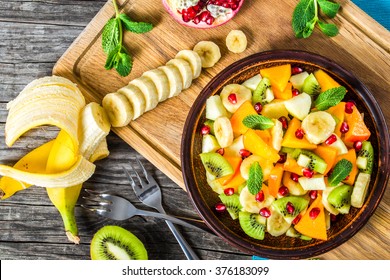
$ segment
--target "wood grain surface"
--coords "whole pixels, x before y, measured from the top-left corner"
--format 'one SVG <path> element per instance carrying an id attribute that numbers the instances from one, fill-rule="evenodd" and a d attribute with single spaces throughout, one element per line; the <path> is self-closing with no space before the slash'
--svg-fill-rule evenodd
<path id="1" fill-rule="evenodd" d="M 4 126 L 7 115 L 6 103 L 16 97 L 26 84 L 36 78 L 55 73 L 76 80 L 89 100 L 99 101 L 107 93 L 115 91 L 146 71 L 163 64 L 175 55 L 180 49 L 190 49 L 200 40 L 213 40 L 221 47 L 222 58 L 216 66 L 203 72 L 190 88 L 177 97 L 165 102 L 125 128 L 115 130 L 108 137 L 110 156 L 97 163 L 96 174 L 84 184 L 99 189 L 106 189 L 122 195 L 141 207 L 131 190 L 120 166 L 133 160 L 138 155 L 163 188 L 163 202 L 167 212 L 177 215 L 196 217 L 196 212 L 183 188 L 180 170 L 180 138 L 187 112 L 202 88 L 213 76 L 233 62 L 250 54 L 272 49 L 297 49 L 315 52 L 328 57 L 354 73 L 371 90 L 381 106 L 388 124 L 390 120 L 390 101 L 386 94 L 390 85 L 386 77 L 390 69 L 389 33 L 349 1 L 338 1 L 343 5 L 340 14 L 333 20 L 340 28 L 340 34 L 332 39 L 324 37 L 317 29 L 310 39 L 300 40 L 294 39 L 290 24 L 292 9 L 298 1 L 263 1 L 247 0 L 239 14 L 229 24 L 210 30 L 195 30 L 181 26 L 172 20 L 162 8 L 160 1 L 118 1 L 126 4 L 123 10 L 135 19 L 152 22 L 155 26 L 152 32 L 142 35 L 126 34 L 125 43 L 135 58 L 133 72 L 126 78 L 120 78 L 115 72 L 102 69 L 105 59 L 100 47 L 100 31 L 106 20 L 114 15 L 111 1 L 0 1 L 0 142 L 0 163 L 13 164 L 28 151 L 57 134 L 56 128 L 46 127 L 35 129 L 22 138 L 10 149 L 4 144 Z M 95 216 L 76 206 L 76 213 L 81 239 L 81 245 L 69 244 L 63 231 L 62 221 L 43 189 L 33 187 L 5 201 L 0 201 L 0 259 L 89 259 L 89 243 L 94 233 L 102 226 L 113 222 Z M 349 241 L 336 249 L 318 257 L 322 259 L 390 259 L 389 247 L 390 241 L 390 194 L 386 192 L 376 212 L 365 227 Z M 116 223 L 132 231 L 146 244 L 151 259 L 185 259 L 184 254 L 163 221 L 135 218 L 128 222 Z M 247 259 L 251 257 L 231 247 L 214 235 L 194 230 L 182 229 L 183 234 L 201 259 Z M 243 54 L 235 55 L 228 52 L 223 41 L 230 29 L 242 29 L 248 36 L 248 48 Z"/>

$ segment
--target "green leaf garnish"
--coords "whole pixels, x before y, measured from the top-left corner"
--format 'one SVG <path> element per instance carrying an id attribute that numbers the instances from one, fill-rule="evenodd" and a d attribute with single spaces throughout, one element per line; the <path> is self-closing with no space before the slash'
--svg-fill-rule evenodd
<path id="1" fill-rule="evenodd" d="M 248 115 L 248 116 L 244 118 L 242 122 L 246 127 L 257 130 L 265 130 L 274 126 L 274 122 L 270 118 L 260 115 Z"/>
<path id="2" fill-rule="evenodd" d="M 340 7 L 340 4 L 336 3 L 326 0 L 317 0 L 322 12 L 327 16 L 331 18 L 334 18 L 336 15 Z"/>
<path id="3" fill-rule="evenodd" d="M 314 104 L 317 109 L 322 111 L 327 109 L 340 103 L 344 97 L 346 93 L 346 88 L 342 86 L 338 87 L 329 89 L 322 93 L 318 95 L 317 99 L 314 102 Z"/>
<path id="4" fill-rule="evenodd" d="M 118 15 L 121 20 L 125 29 L 131 32 L 139 34 L 145 33 L 150 31 L 153 29 L 153 25 L 149 23 L 141 22 L 136 22 L 130 19 L 127 15 L 122 13 L 122 14 Z"/>
<path id="5" fill-rule="evenodd" d="M 348 176 L 352 170 L 353 165 L 350 161 L 345 159 L 341 159 L 335 166 L 333 170 L 328 178 L 328 182 L 330 186 L 336 186 Z"/>
<path id="6" fill-rule="evenodd" d="M 255 162 L 253 163 L 252 163 L 249 169 L 249 175 L 248 179 L 247 184 L 248 189 L 251 194 L 255 195 L 261 190 L 263 181 L 263 172 L 259 162 Z"/>
<path id="7" fill-rule="evenodd" d="M 326 23 L 319 21 L 318 23 L 319 27 L 322 31 L 325 34 L 330 37 L 333 37 L 337 35 L 339 31 L 336 25 L 332 24 Z"/>
<path id="8" fill-rule="evenodd" d="M 120 34 L 119 25 L 119 21 L 115 18 L 111 18 L 113 19 L 108 20 L 103 29 L 102 36 L 102 45 L 103 51 L 107 54 L 108 54 L 113 50 L 116 48 L 119 43 Z"/>

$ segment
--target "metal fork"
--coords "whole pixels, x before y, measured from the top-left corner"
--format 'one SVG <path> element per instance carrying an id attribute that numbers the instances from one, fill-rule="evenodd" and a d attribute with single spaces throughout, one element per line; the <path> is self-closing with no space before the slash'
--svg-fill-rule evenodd
<path id="1" fill-rule="evenodd" d="M 147 181 L 143 180 L 139 174 L 134 167 L 130 165 L 132 170 L 135 174 L 139 181 L 140 185 L 136 184 L 133 178 L 126 168 L 122 166 L 138 199 L 146 205 L 157 210 L 159 212 L 164 214 L 166 213 L 162 205 L 162 199 L 161 190 L 159 186 L 155 180 L 146 170 L 140 161 L 136 156 L 136 161 L 143 173 L 145 178 Z M 166 220 L 167 225 L 175 237 L 188 260 L 199 260 L 198 256 L 195 253 L 191 247 L 174 225 L 171 221 Z"/>

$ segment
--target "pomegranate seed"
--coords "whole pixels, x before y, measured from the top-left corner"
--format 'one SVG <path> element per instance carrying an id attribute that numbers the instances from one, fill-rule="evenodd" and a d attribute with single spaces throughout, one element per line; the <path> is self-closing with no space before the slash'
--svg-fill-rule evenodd
<path id="1" fill-rule="evenodd" d="M 300 94 L 299 90 L 297 89 L 293 89 L 292 92 L 292 96 L 294 96 L 294 97 Z"/>
<path id="2" fill-rule="evenodd" d="M 280 154 L 279 157 L 280 155 L 279 161 L 278 159 L 277 163 L 281 163 L 281 164 L 286 162 L 287 156 L 286 154 Z"/>
<path id="3" fill-rule="evenodd" d="M 191 20 L 195 17 L 197 13 L 193 7 L 189 7 L 186 11 L 186 13 L 189 19 Z"/>
<path id="4" fill-rule="evenodd" d="M 222 7 L 226 8 L 230 8 L 230 4 L 228 3 L 224 3 L 223 2 Z"/>
<path id="5" fill-rule="evenodd" d="M 303 171 L 303 175 L 308 178 L 312 178 L 314 174 L 314 171 L 308 168 L 304 168 Z"/>
<path id="6" fill-rule="evenodd" d="M 192 6 L 193 10 L 197 13 L 201 10 L 201 8 L 198 4 L 194 6 Z"/>
<path id="7" fill-rule="evenodd" d="M 337 220 L 337 215 L 331 214 L 330 213 L 330 218 L 332 222 L 336 222 Z"/>
<path id="8" fill-rule="evenodd" d="M 212 25 L 214 21 L 214 17 L 211 16 L 211 14 L 208 18 L 207 16 L 206 22 L 207 23 L 205 24 Z"/>
<path id="9" fill-rule="evenodd" d="M 259 114 L 260 114 L 263 108 L 262 104 L 259 102 L 257 102 L 254 106 L 255 111 Z"/>
<path id="10" fill-rule="evenodd" d="M 302 217 L 300 213 L 298 216 L 296 216 L 292 222 L 293 225 L 295 225 L 300 221 Z"/>
<path id="11" fill-rule="evenodd" d="M 298 182 L 299 176 L 299 175 L 295 173 L 291 173 L 290 176 L 291 180 L 295 181 L 293 182 Z"/>
<path id="12" fill-rule="evenodd" d="M 261 208 L 259 212 L 260 215 L 266 218 L 270 217 L 271 213 L 269 209 L 265 207 L 263 208 Z"/>
<path id="13" fill-rule="evenodd" d="M 216 151 L 216 152 L 220 154 L 220 155 L 224 155 L 224 148 L 221 148 Z"/>
<path id="14" fill-rule="evenodd" d="M 309 193 L 309 197 L 313 200 L 315 200 L 317 198 L 318 192 L 317 190 L 311 190 Z"/>
<path id="15" fill-rule="evenodd" d="M 287 202 L 286 207 L 287 212 L 290 214 L 294 213 L 295 209 L 294 205 L 290 202 Z"/>
<path id="16" fill-rule="evenodd" d="M 231 4 L 230 7 L 232 10 L 236 10 L 238 7 L 238 5 L 236 4 Z"/>
<path id="17" fill-rule="evenodd" d="M 228 99 L 230 103 L 235 104 L 237 103 L 237 97 L 235 93 L 231 93 L 230 95 L 229 93 Z"/>
<path id="18" fill-rule="evenodd" d="M 210 12 L 208 11 L 203 11 L 199 16 L 202 22 L 205 22 L 207 18 L 210 14 Z"/>
<path id="19" fill-rule="evenodd" d="M 239 153 L 242 158 L 246 158 L 250 156 L 251 154 L 251 152 L 245 149 L 240 149 Z"/>
<path id="20" fill-rule="evenodd" d="M 334 143 L 336 140 L 337 142 L 337 138 L 335 134 L 332 134 L 332 135 L 328 137 L 325 141 L 325 144 L 330 145 Z"/>
<path id="21" fill-rule="evenodd" d="M 265 191 L 261 190 L 255 195 L 255 200 L 258 202 L 263 202 L 265 198 L 264 192 Z"/>
<path id="22" fill-rule="evenodd" d="M 298 74 L 303 72 L 303 69 L 299 67 L 295 66 L 291 68 L 291 74 L 294 75 Z"/>
<path id="23" fill-rule="evenodd" d="M 182 20 L 185 22 L 189 22 L 191 20 L 188 16 L 186 12 L 185 14 L 183 11 L 182 16 Z"/>
<path id="24" fill-rule="evenodd" d="M 348 102 L 346 102 L 345 107 L 345 113 L 350 114 L 353 112 L 353 106 L 355 105 L 354 102 L 350 101 Z"/>
<path id="25" fill-rule="evenodd" d="M 226 211 L 226 207 L 225 204 L 224 204 L 220 202 L 215 205 L 215 209 L 216 211 L 221 213 L 225 211 Z"/>
<path id="26" fill-rule="evenodd" d="M 201 133 L 202 135 L 206 135 L 210 133 L 210 127 L 207 125 L 203 125 L 201 129 Z"/>
<path id="27" fill-rule="evenodd" d="M 358 141 L 354 142 L 353 146 L 354 148 L 357 152 L 361 150 L 362 148 L 362 141 Z"/>
<path id="28" fill-rule="evenodd" d="M 282 196 L 285 196 L 289 194 L 289 189 L 285 186 L 281 186 L 278 191 L 278 194 Z"/>
<path id="29" fill-rule="evenodd" d="M 224 190 L 224 194 L 228 196 L 230 196 L 234 194 L 234 188 L 227 188 Z"/>
<path id="30" fill-rule="evenodd" d="M 303 129 L 299 128 L 295 131 L 295 134 L 296 138 L 301 139 L 303 139 L 304 135 L 304 133 Z"/>
<path id="31" fill-rule="evenodd" d="M 200 16 L 199 15 L 197 16 L 192 20 L 194 24 L 199 24 L 201 20 L 200 21 Z"/>
<path id="32" fill-rule="evenodd" d="M 343 122 L 341 125 L 340 130 L 341 133 L 345 133 L 349 131 L 349 124 L 348 126 L 347 122 Z"/>
<path id="33" fill-rule="evenodd" d="M 282 124 L 283 129 L 285 129 L 285 131 L 288 127 L 288 121 L 286 117 L 284 116 L 283 116 L 278 119 Z"/>
<path id="34" fill-rule="evenodd" d="M 320 208 L 316 207 L 314 207 L 309 213 L 309 217 L 314 220 L 320 213 Z"/>

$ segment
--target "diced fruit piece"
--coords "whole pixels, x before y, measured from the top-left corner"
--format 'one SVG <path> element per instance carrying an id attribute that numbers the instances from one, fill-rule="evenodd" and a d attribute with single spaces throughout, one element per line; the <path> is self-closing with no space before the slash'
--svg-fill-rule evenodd
<path id="1" fill-rule="evenodd" d="M 262 240 L 264 239 L 266 227 L 266 218 L 261 216 L 262 215 L 242 211 L 240 212 L 239 213 L 239 219 L 240 225 L 244 232 L 249 236 L 255 239 Z"/>
<path id="2" fill-rule="evenodd" d="M 358 157 L 364 158 L 367 159 L 367 163 L 365 168 L 360 171 L 364 173 L 370 174 L 372 173 L 374 158 L 374 151 L 372 145 L 370 141 L 364 141 L 362 144 L 361 150 L 359 152 Z"/>
<path id="3" fill-rule="evenodd" d="M 277 162 L 279 159 L 279 155 L 276 150 L 271 147 L 258 136 L 254 130 L 250 129 L 244 134 L 244 147 L 251 152 L 256 155 L 258 155 L 264 158 L 268 159 L 273 162 Z"/>
<path id="4" fill-rule="evenodd" d="M 298 148 L 311 150 L 316 148 L 318 146 L 317 145 L 310 143 L 306 138 L 298 139 L 295 135 L 296 130 L 300 128 L 301 128 L 301 123 L 298 118 L 293 118 L 289 123 L 287 131 L 286 131 L 281 145 L 284 147 L 294 148 Z"/>
<path id="5" fill-rule="evenodd" d="M 324 111 L 316 111 L 318 112 L 313 112 L 307 115 L 303 120 L 301 124 L 306 136 L 306 138 L 310 143 L 317 144 L 323 143 L 334 131 L 336 126 L 336 123 L 332 115 Z"/>
<path id="6" fill-rule="evenodd" d="M 362 207 L 367 194 L 368 189 L 371 177 L 371 175 L 366 173 L 360 172 L 357 177 L 356 181 L 354 185 L 351 197 L 351 206 L 358 208 Z"/>
<path id="7" fill-rule="evenodd" d="M 311 73 L 304 81 L 302 88 L 302 92 L 306 93 L 310 95 L 316 95 L 320 93 L 321 92 L 321 88 L 318 82 L 313 74 Z"/>
<path id="8" fill-rule="evenodd" d="M 345 159 L 351 162 L 352 164 L 352 169 L 350 173 L 346 179 L 342 181 L 344 182 L 344 183 L 352 186 L 356 178 L 358 172 L 358 168 L 356 164 L 356 153 L 355 149 L 349 149 L 347 153 L 340 155 L 337 158 L 335 164 L 340 161 L 340 160 Z"/>
<path id="9" fill-rule="evenodd" d="M 291 224 L 295 217 L 307 208 L 308 204 L 308 200 L 302 197 L 296 196 L 285 196 L 287 197 L 283 197 L 276 200 L 272 203 L 273 208 L 283 216 L 287 223 Z"/>
<path id="10" fill-rule="evenodd" d="M 214 136 L 210 134 L 207 134 L 203 136 L 202 141 L 202 153 L 212 152 L 216 152 L 217 150 L 221 148 L 217 140 Z"/>
<path id="11" fill-rule="evenodd" d="M 295 195 L 297 196 L 304 195 L 308 192 L 307 191 L 303 189 L 299 182 L 299 180 L 295 181 L 291 178 L 291 174 L 296 174 L 286 171 L 285 171 L 283 175 L 283 182 L 282 180 L 283 185 L 287 187 L 291 195 Z M 297 174 L 298 178 L 300 177 Z"/>
<path id="12" fill-rule="evenodd" d="M 234 171 L 232 167 L 229 163 L 224 157 L 217 153 L 210 152 L 208 153 L 201 153 L 200 156 L 202 163 L 205 167 L 206 171 L 217 178 L 218 178 L 232 174 Z"/>
<path id="13" fill-rule="evenodd" d="M 274 66 L 269 68 L 265 68 L 260 70 L 260 73 L 262 77 L 266 77 L 270 79 L 272 85 L 277 88 L 280 92 L 283 92 L 286 87 L 291 75 L 291 65 L 289 64 L 283 64 L 285 65 Z"/>
<path id="14" fill-rule="evenodd" d="M 207 120 L 204 122 L 204 126 L 208 126 L 209 128 L 209 133 L 213 135 L 214 135 L 214 121 L 212 120 Z"/>
<path id="15" fill-rule="evenodd" d="M 328 198 L 329 195 L 335 187 L 333 187 L 327 186 L 322 192 L 322 203 L 327 211 L 332 214 L 334 215 L 338 215 L 339 213 L 340 212 L 329 203 Z"/>
<path id="16" fill-rule="evenodd" d="M 244 101 L 239 108 L 235 111 L 230 120 L 232 126 L 233 132 L 236 137 L 240 135 L 245 133 L 248 129 L 248 127 L 243 124 L 243 121 L 247 116 L 252 115 L 257 115 L 257 113 L 254 108 L 251 102 L 249 101 Z"/>
<path id="17" fill-rule="evenodd" d="M 266 91 L 271 88 L 271 84 L 269 79 L 267 77 L 263 77 L 260 82 L 256 88 L 253 93 L 252 102 L 254 104 L 259 103 L 263 103 L 264 99 L 265 99 Z"/>
<path id="18" fill-rule="evenodd" d="M 249 176 L 249 169 L 251 165 L 255 162 L 259 163 L 262 169 L 263 173 L 263 181 L 265 181 L 269 178 L 271 171 L 273 167 L 273 162 L 267 158 L 256 155 L 253 154 L 243 160 L 240 166 L 240 168 L 241 176 L 246 180 L 248 180 Z"/>
<path id="19" fill-rule="evenodd" d="M 214 133 L 217 140 L 222 149 L 223 148 L 230 146 L 233 142 L 234 138 L 232 126 L 230 122 L 229 118 L 222 116 L 215 119 L 214 124 Z"/>
<path id="20" fill-rule="evenodd" d="M 243 135 L 240 135 L 240 136 L 234 139 L 232 144 L 227 147 L 224 148 L 224 155 L 227 156 L 240 156 L 240 150 L 244 149 Z"/>
<path id="21" fill-rule="evenodd" d="M 283 164 L 277 163 L 272 169 L 269 176 L 268 182 L 268 186 L 270 194 L 274 197 L 277 197 L 278 191 L 281 186 L 283 175 L 284 171 Z"/>
<path id="22" fill-rule="evenodd" d="M 252 91 L 256 91 L 255 90 L 259 84 L 262 78 L 260 74 L 258 74 L 254 76 L 245 81 L 240 85 L 242 85 L 248 88 Z"/>
<path id="23" fill-rule="evenodd" d="M 341 135 L 340 129 L 342 124 L 344 121 L 344 117 L 345 113 L 344 110 L 345 106 L 345 102 L 341 102 L 335 106 L 331 107 L 327 110 L 326 111 L 332 115 L 336 120 L 336 126 L 334 132 L 336 135 L 340 137 Z"/>
<path id="24" fill-rule="evenodd" d="M 273 87 L 272 90 L 275 98 L 285 100 L 291 99 L 293 95 L 292 94 L 292 83 L 290 82 L 288 82 L 286 87 L 285 87 L 284 91 L 278 91 L 280 90 L 276 87 Z"/>
<path id="25" fill-rule="evenodd" d="M 279 152 L 281 148 L 281 144 L 283 140 L 283 126 L 281 122 L 279 120 L 275 119 L 272 121 L 274 122 L 274 126 L 271 129 L 271 138 L 272 140 L 271 145 L 275 150 Z"/>
<path id="26" fill-rule="evenodd" d="M 305 71 L 298 74 L 293 75 L 290 77 L 290 81 L 295 89 L 298 89 L 300 92 L 302 89 L 302 87 L 305 80 L 309 75 L 310 74 L 306 71 Z"/>
<path id="27" fill-rule="evenodd" d="M 227 117 L 228 115 L 228 113 L 224 106 L 223 106 L 221 98 L 219 95 L 215 95 L 209 97 L 206 102 L 206 118 L 214 121 L 216 119 L 219 117 L 223 116 Z"/>
<path id="28" fill-rule="evenodd" d="M 276 237 L 285 234 L 288 229 L 289 229 L 290 225 L 278 211 L 273 208 L 275 207 L 271 207 L 270 210 L 271 210 L 271 214 L 269 218 L 267 218 L 267 232 L 271 235 Z"/>
<path id="29" fill-rule="evenodd" d="M 344 143 L 337 135 L 333 134 L 336 138 L 336 141 L 335 141 L 331 144 L 328 146 L 334 148 L 338 151 L 338 155 L 346 154 L 348 151 L 348 149 Z"/>
<path id="30" fill-rule="evenodd" d="M 325 213 L 324 208 L 322 204 L 322 198 L 320 194 L 316 199 L 310 206 L 306 212 L 295 226 L 294 228 L 299 232 L 304 235 L 314 238 L 322 240 L 327 240 Z M 319 208 L 319 214 L 313 219 L 310 214 L 312 210 Z"/>
<path id="31" fill-rule="evenodd" d="M 263 183 L 261 190 L 262 194 L 263 192 L 264 197 L 263 201 L 259 202 L 261 201 L 256 200 L 256 195 L 250 193 L 250 192 L 247 186 L 242 189 L 240 193 L 240 202 L 242 206 L 242 210 L 251 213 L 259 213 L 260 210 L 265 207 L 269 207 L 273 202 L 276 199 L 271 195 L 269 193 L 269 188 L 264 184 Z"/>
<path id="32" fill-rule="evenodd" d="M 348 214 L 350 209 L 351 203 L 352 186 L 346 185 L 336 186 L 329 194 L 328 197 L 328 202 L 342 214 Z"/>
<path id="33" fill-rule="evenodd" d="M 217 180 L 224 186 L 231 181 L 235 174 L 239 171 L 242 160 L 241 157 L 230 157 L 224 156 L 224 158 L 228 161 L 231 166 L 233 170 L 233 173 L 219 178 Z"/>
<path id="34" fill-rule="evenodd" d="M 314 175 L 310 178 L 306 177 L 299 177 L 298 181 L 304 190 L 325 190 L 326 186 L 324 178 L 324 175 L 316 174 L 318 175 Z"/>
<path id="35" fill-rule="evenodd" d="M 309 114 L 311 106 L 312 101 L 310 95 L 304 92 L 288 100 L 284 101 L 284 104 L 288 112 L 293 116 L 299 119 L 300 120 L 302 120 Z"/>
<path id="36" fill-rule="evenodd" d="M 338 87 L 341 85 L 337 82 L 324 71 L 321 69 L 320 69 L 316 71 L 315 70 L 314 75 L 319 84 L 321 88 L 321 92 L 323 92 L 327 90 L 333 88 Z"/>
<path id="37" fill-rule="evenodd" d="M 324 174 L 327 167 L 327 163 L 320 157 L 314 153 L 313 152 L 301 149 L 296 149 L 292 154 L 296 159 L 297 157 L 297 164 L 303 167 L 310 168 L 308 169 L 313 170 L 319 173 Z"/>
<path id="38" fill-rule="evenodd" d="M 241 206 L 239 199 L 239 197 L 237 194 L 229 195 L 229 196 L 225 194 L 220 194 L 219 197 L 220 198 L 222 203 L 225 205 L 228 212 L 233 220 L 237 219 L 242 207 Z"/>
<path id="39" fill-rule="evenodd" d="M 356 107 L 355 105 L 351 114 L 345 114 L 345 120 L 348 124 L 349 128 L 349 130 L 345 135 L 344 140 L 347 142 L 365 141 L 366 140 L 370 137 L 371 133 L 365 124 L 362 116 Z"/>
<path id="40" fill-rule="evenodd" d="M 359 170 L 363 170 L 367 168 L 368 163 L 368 159 L 366 157 L 358 156 L 356 160 L 356 166 L 357 166 Z"/>
<path id="41" fill-rule="evenodd" d="M 320 157 L 326 162 L 327 166 L 323 174 L 326 175 L 333 166 L 334 166 L 336 159 L 338 153 L 336 149 L 325 145 L 319 145 L 313 152 Z"/>
<path id="42" fill-rule="evenodd" d="M 288 155 L 285 164 L 284 162 L 284 167 L 285 171 L 286 171 L 297 174 L 301 176 L 303 175 L 303 171 L 302 173 L 303 168 L 297 164 L 296 160 L 293 158 L 289 156 Z"/>
<path id="43" fill-rule="evenodd" d="M 230 188 L 234 189 L 234 192 L 237 193 L 239 192 L 239 187 L 243 185 L 246 181 L 241 175 L 240 170 L 237 170 L 234 175 L 232 179 L 223 186 L 222 186 L 224 190 Z"/>
<path id="44" fill-rule="evenodd" d="M 250 101 L 252 98 L 252 94 L 250 90 L 244 86 L 237 84 L 227 84 L 222 90 L 220 94 L 221 99 L 223 104 L 227 111 L 231 112 L 229 113 L 233 113 L 246 101 Z M 231 98 L 234 96 L 234 99 Z"/>
<path id="45" fill-rule="evenodd" d="M 283 116 L 287 118 L 289 113 L 286 108 L 284 104 L 284 100 L 276 99 L 273 100 L 273 101 L 267 104 L 264 104 L 262 109 L 261 114 L 266 117 L 273 119 L 278 119 Z"/>

